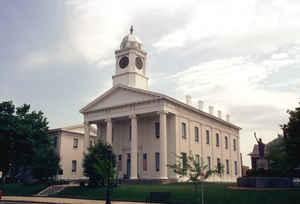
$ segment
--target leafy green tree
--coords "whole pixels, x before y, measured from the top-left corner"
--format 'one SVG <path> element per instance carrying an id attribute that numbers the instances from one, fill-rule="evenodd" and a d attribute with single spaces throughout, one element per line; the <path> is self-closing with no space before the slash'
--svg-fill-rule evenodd
<path id="1" fill-rule="evenodd" d="M 2 179 L 1 183 L 5 184 L 5 180 L 9 167 L 10 156 L 9 153 L 11 140 L 10 140 L 12 135 L 13 135 L 16 130 L 14 125 L 15 123 L 15 118 L 13 115 L 15 111 L 15 107 L 12 103 L 11 101 L 8 101 L 0 103 L 0 153 L 1 157 L 0 162 L 0 171 L 2 171 Z"/>
<path id="2" fill-rule="evenodd" d="M 90 181 L 91 182 L 97 185 L 99 185 L 98 181 L 100 181 L 102 185 L 106 188 L 106 204 L 110 204 L 110 195 L 112 190 L 116 185 L 117 176 L 116 159 L 116 155 L 113 153 L 111 145 L 105 144 L 100 141 L 95 144 L 95 145 L 90 147 L 84 157 L 83 164 L 84 172 L 85 176 L 89 177 Z"/>
<path id="3" fill-rule="evenodd" d="M 5 174 L 10 168 L 12 179 L 22 168 L 22 172 L 30 171 L 34 177 L 41 180 L 45 180 L 57 174 L 59 167 L 59 158 L 53 146 L 52 139 L 48 133 L 48 123 L 42 112 L 30 111 L 30 105 L 25 104 L 16 108 L 11 101 L 5 101 L 0 104 L 0 125 L 1 157 L 3 154 L 3 163 L 1 158 L 1 170 L 4 170 Z M 51 167 L 45 168 L 42 166 L 51 158 Z M 44 169 L 42 173 L 36 170 L 36 169 Z"/>
<path id="4" fill-rule="evenodd" d="M 280 176 L 281 175 L 286 175 L 288 170 L 288 166 L 289 166 L 287 158 L 287 152 L 285 146 L 285 141 L 281 140 L 277 142 L 268 146 L 269 150 L 266 156 L 269 162 L 269 167 L 273 174 L 276 175 Z"/>
<path id="5" fill-rule="evenodd" d="M 202 204 L 203 202 L 203 181 L 205 180 L 214 174 L 218 174 L 221 175 L 223 171 L 222 170 L 222 166 L 217 167 L 217 169 L 213 170 L 209 169 L 208 165 L 205 165 L 204 162 L 198 162 L 193 155 L 191 151 L 187 157 L 186 153 L 181 153 L 180 155 L 176 155 L 177 160 L 175 164 L 168 164 L 167 166 L 170 168 L 181 178 L 187 179 L 187 181 L 192 183 L 194 186 L 195 197 L 198 193 L 198 186 L 201 182 L 202 190 L 201 188 L 202 196 Z"/>
<path id="6" fill-rule="evenodd" d="M 289 115 L 289 119 L 288 123 L 281 126 L 283 130 L 284 136 L 284 140 L 287 157 L 287 161 L 288 169 L 291 170 L 299 166 L 300 164 L 300 156 L 299 158 L 300 152 L 300 107 L 299 107 L 294 110 L 289 110 L 287 111 Z"/>

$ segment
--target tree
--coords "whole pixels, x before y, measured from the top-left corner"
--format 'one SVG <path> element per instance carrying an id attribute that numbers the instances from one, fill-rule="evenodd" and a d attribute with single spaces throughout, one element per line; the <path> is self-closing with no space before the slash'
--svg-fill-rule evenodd
<path id="1" fill-rule="evenodd" d="M 299 158 L 300 152 L 300 107 L 299 107 L 294 110 L 289 110 L 286 112 L 290 115 L 288 123 L 281 126 L 283 130 L 284 136 L 284 140 L 285 148 L 287 156 L 287 161 L 288 169 L 291 171 L 300 165 L 300 156 Z"/>
<path id="2" fill-rule="evenodd" d="M 280 140 L 275 143 L 271 144 L 270 144 L 268 148 L 269 148 L 268 155 L 267 153 L 266 157 L 269 161 L 269 167 L 272 172 L 273 175 L 287 175 L 288 168 L 287 168 L 289 165 L 287 161 L 287 152 L 285 146 L 285 141 L 281 140 Z"/>
<path id="3" fill-rule="evenodd" d="M 194 186 L 194 192 L 196 197 L 197 195 L 198 187 L 199 183 L 201 183 L 202 189 L 201 188 L 202 194 L 202 204 L 203 202 L 203 181 L 210 177 L 210 176 L 214 174 L 218 174 L 221 175 L 223 171 L 222 170 L 222 165 L 217 165 L 217 169 L 213 170 L 209 169 L 208 165 L 205 165 L 204 162 L 197 161 L 193 155 L 191 151 L 187 157 L 186 153 L 181 153 L 180 155 L 176 155 L 177 160 L 175 164 L 168 164 L 167 166 L 170 168 L 181 178 L 187 179 L 187 181 L 191 182 Z"/>
<path id="4" fill-rule="evenodd" d="M 111 145 L 105 144 L 100 141 L 95 144 L 95 145 L 90 147 L 88 150 L 87 154 L 84 155 L 83 165 L 84 171 L 85 176 L 89 177 L 91 183 L 98 185 L 99 185 L 98 180 L 106 189 L 106 204 L 110 204 L 110 195 L 111 191 L 116 185 L 117 176 L 116 159 L 116 155 L 113 153 Z"/>
<path id="5" fill-rule="evenodd" d="M 34 111 L 30 111 L 30 105 L 25 104 L 16 108 L 11 101 L 5 101 L 0 104 L 0 119 L 1 163 L 0 167 L 5 173 L 10 170 L 12 178 L 15 178 L 17 174 L 31 172 L 33 177 L 41 180 L 45 180 L 57 174 L 58 170 L 60 169 L 59 164 L 59 158 L 53 146 L 52 139 L 48 133 L 48 122 L 41 111 L 38 112 Z M 42 166 L 49 162 L 51 162 L 51 167 L 47 166 Z M 43 172 L 38 171 L 37 169 L 43 169 Z M 3 156 L 3 163 L 2 160 L 2 154 Z"/>

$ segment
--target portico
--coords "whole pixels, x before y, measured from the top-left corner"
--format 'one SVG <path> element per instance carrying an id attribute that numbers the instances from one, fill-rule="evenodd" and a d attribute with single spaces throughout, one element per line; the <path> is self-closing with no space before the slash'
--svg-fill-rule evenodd
<path id="1" fill-rule="evenodd" d="M 101 140 L 106 143 L 112 145 L 115 154 L 122 157 L 126 162 L 122 161 L 121 166 L 126 168 L 121 170 L 123 173 L 127 174 L 127 169 L 130 168 L 130 179 L 135 179 L 142 178 L 143 174 L 141 170 L 144 170 L 141 164 L 143 163 L 141 155 L 145 154 L 146 147 L 147 143 L 143 143 L 142 134 L 146 133 L 143 121 L 148 120 L 156 120 L 160 125 L 159 141 L 158 150 L 160 156 L 159 160 L 160 164 L 158 179 L 168 179 L 167 168 L 167 112 L 163 110 L 160 110 L 160 106 L 154 106 L 160 104 L 154 101 L 153 103 L 149 102 L 143 105 L 145 107 L 140 109 L 134 106 L 128 107 L 129 111 L 125 111 L 126 107 L 116 107 L 109 110 L 99 110 L 93 113 L 89 113 L 85 120 L 85 145 L 85 152 L 90 145 L 88 134 L 89 136 L 90 125 L 96 125 L 97 129 L 97 140 Z M 155 140 L 155 135 L 148 132 L 147 136 Z M 110 116 L 107 113 L 112 113 L 112 112 L 116 113 Z M 128 156 L 129 155 L 130 162 L 127 163 Z M 136 112 L 132 112 L 132 110 L 138 109 Z M 126 166 L 130 163 L 130 167 Z M 145 106 L 152 106 L 148 108 Z M 141 107 L 141 104 L 137 105 Z M 148 109 L 148 112 L 144 111 Z"/>

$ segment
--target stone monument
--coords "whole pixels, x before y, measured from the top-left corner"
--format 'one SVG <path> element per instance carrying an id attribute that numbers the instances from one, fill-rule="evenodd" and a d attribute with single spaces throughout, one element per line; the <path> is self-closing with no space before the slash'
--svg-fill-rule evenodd
<path id="1" fill-rule="evenodd" d="M 267 170 L 268 168 L 268 161 L 264 158 L 265 148 L 265 144 L 263 143 L 261 138 L 257 139 L 256 134 L 255 132 L 254 135 L 254 136 L 258 144 L 259 155 L 259 159 L 257 161 L 257 169 L 262 169 L 260 168 Z"/>

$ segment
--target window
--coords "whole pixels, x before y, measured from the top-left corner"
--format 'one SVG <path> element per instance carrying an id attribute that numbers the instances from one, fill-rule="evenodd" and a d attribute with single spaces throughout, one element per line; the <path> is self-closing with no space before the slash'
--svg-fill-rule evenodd
<path id="1" fill-rule="evenodd" d="M 211 159 L 209 155 L 207 158 L 208 162 L 208 167 L 210 171 L 211 169 Z"/>
<path id="2" fill-rule="evenodd" d="M 160 136 L 160 123 L 159 122 L 155 122 L 155 134 L 156 138 L 159 138 Z"/>
<path id="3" fill-rule="evenodd" d="M 131 136 L 132 132 L 132 128 L 130 124 L 129 129 L 129 141 L 131 141 L 131 140 L 132 134 Z"/>
<path id="4" fill-rule="evenodd" d="M 77 168 L 77 161 L 76 160 L 72 160 L 72 172 L 76 172 Z"/>
<path id="5" fill-rule="evenodd" d="M 229 137 L 225 136 L 225 149 L 228 149 L 228 138 Z"/>
<path id="6" fill-rule="evenodd" d="M 199 141 L 199 131 L 198 127 L 196 127 L 194 128 L 195 134 L 195 142 L 198 143 Z"/>
<path id="7" fill-rule="evenodd" d="M 209 131 L 209 130 L 206 130 L 206 144 L 209 144 L 210 143 L 210 139 L 209 136 L 210 138 Z"/>
<path id="8" fill-rule="evenodd" d="M 183 168 L 186 169 L 187 167 L 187 154 L 182 152 L 182 160 Z"/>
<path id="9" fill-rule="evenodd" d="M 114 140 L 114 128 L 112 128 L 112 143 Z"/>
<path id="10" fill-rule="evenodd" d="M 233 139 L 233 148 L 235 152 L 236 150 L 236 139 Z"/>
<path id="11" fill-rule="evenodd" d="M 182 138 L 186 139 L 186 124 L 184 123 L 182 123 Z"/>
<path id="12" fill-rule="evenodd" d="M 217 158 L 217 169 L 218 173 L 221 173 L 221 163 L 220 158 Z"/>
<path id="13" fill-rule="evenodd" d="M 198 165 L 200 165 L 200 155 L 196 154 L 195 156 L 195 160 Z"/>
<path id="14" fill-rule="evenodd" d="M 146 171 L 147 171 L 147 153 L 144 153 L 143 156 L 143 170 Z"/>
<path id="15" fill-rule="evenodd" d="M 216 133 L 216 146 L 219 147 L 219 135 L 220 134 Z"/>
<path id="16" fill-rule="evenodd" d="M 119 171 L 122 171 L 122 155 L 119 155 L 118 157 Z"/>
<path id="17" fill-rule="evenodd" d="M 76 135 L 73 140 L 73 148 L 78 148 L 78 137 Z"/>
<path id="18" fill-rule="evenodd" d="M 229 160 L 226 160 L 226 173 L 229 174 Z"/>
<path id="19" fill-rule="evenodd" d="M 237 175 L 238 174 L 237 161 L 234 161 L 235 169 L 235 175 Z"/>
<path id="20" fill-rule="evenodd" d="M 160 153 L 159 152 L 155 152 L 155 157 L 156 171 L 159 171 L 160 169 Z"/>

